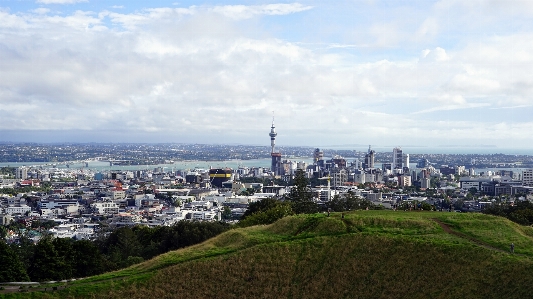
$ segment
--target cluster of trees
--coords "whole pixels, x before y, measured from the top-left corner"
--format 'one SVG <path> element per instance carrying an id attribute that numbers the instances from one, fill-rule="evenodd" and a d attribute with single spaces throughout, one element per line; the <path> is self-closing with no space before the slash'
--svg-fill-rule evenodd
<path id="1" fill-rule="evenodd" d="M 533 225 L 533 204 L 528 201 L 519 201 L 512 204 L 505 202 L 501 202 L 495 203 L 487 207 L 483 211 L 483 213 L 499 216 L 505 217 L 512 221 L 522 225 Z"/>
<path id="2" fill-rule="evenodd" d="M 348 193 L 341 196 L 335 195 L 327 205 L 330 210 L 334 212 L 341 212 L 355 210 L 378 209 L 381 207 L 376 206 L 366 199 L 355 195 L 349 190 Z"/>
<path id="3" fill-rule="evenodd" d="M 1 167 L 0 170 L 0 175 L 3 175 L 11 177 L 15 177 L 16 169 L 15 167 Z"/>
<path id="4" fill-rule="evenodd" d="M 260 201 L 255 202 L 250 204 L 247 211 L 243 215 L 240 220 L 238 224 L 239 226 L 244 227 L 263 224 L 269 224 L 274 222 L 286 216 L 294 214 L 291 203 L 285 201 L 281 201 L 273 198 L 267 198 Z"/>
<path id="5" fill-rule="evenodd" d="M 429 211 L 436 210 L 436 207 L 426 202 L 422 201 L 414 201 L 412 202 L 402 202 L 398 207 L 399 210 L 406 210 L 404 211 L 411 210 L 420 210 Z"/>
<path id="6" fill-rule="evenodd" d="M 27 197 L 26 193 L 35 192 L 42 192 L 47 193 L 49 192 L 51 188 L 51 184 L 49 182 L 45 182 L 40 184 L 42 185 L 39 187 L 30 186 L 26 186 L 18 188 L 0 188 L 0 193 L 3 194 L 12 195 L 10 196 L 15 196 L 21 193 L 23 193 L 26 195 L 23 197 L 27 198 Z"/>
<path id="7" fill-rule="evenodd" d="M 305 176 L 304 171 L 298 170 L 292 183 L 293 187 L 289 193 L 285 195 L 282 201 L 271 198 L 266 199 L 250 204 L 248 209 L 242 217 L 239 223 L 242 227 L 261 224 L 270 224 L 286 216 L 294 214 L 309 214 L 328 211 L 341 212 L 353 210 L 370 209 L 378 209 L 379 207 L 374 206 L 371 202 L 363 198 L 356 196 L 350 192 L 341 196 L 336 195 L 329 201 L 322 204 L 316 203 L 309 183 L 311 182 Z"/>
<path id="8" fill-rule="evenodd" d="M 13 281 L 41 281 L 60 280 L 94 275 L 122 268 L 151 258 L 160 254 L 202 242 L 229 229 L 231 225 L 220 222 L 211 222 L 181 221 L 170 227 L 162 226 L 151 228 L 142 226 L 126 227 L 119 228 L 108 234 L 104 234 L 94 241 L 84 240 L 77 240 L 44 236 L 35 245 L 28 236 L 22 236 L 18 243 L 8 244 L 0 239 L 0 259 L 2 263 L 0 270 L 0 282 Z"/>

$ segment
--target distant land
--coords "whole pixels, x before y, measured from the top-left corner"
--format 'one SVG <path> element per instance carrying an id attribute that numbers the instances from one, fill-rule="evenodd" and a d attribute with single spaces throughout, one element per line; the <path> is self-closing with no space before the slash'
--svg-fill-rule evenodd
<path id="1" fill-rule="evenodd" d="M 74 142 L 70 143 L 4 142 L 0 143 L 0 162 L 46 162 L 80 160 L 102 156 L 118 159 L 124 158 L 123 154 L 134 153 L 153 153 L 152 158 L 156 160 L 145 164 L 158 164 L 155 162 L 164 162 L 163 156 L 169 159 L 217 161 L 236 159 L 253 159 L 270 158 L 270 148 L 268 144 L 262 145 L 231 144 L 175 143 L 97 143 L 93 142 L 83 143 Z M 338 155 L 347 158 L 358 157 L 360 153 L 368 152 L 369 146 L 378 153 L 386 154 L 391 153 L 394 147 L 401 147 L 404 153 L 414 155 L 492 155 L 499 154 L 510 155 L 533 156 L 533 148 L 523 148 L 501 147 L 494 145 L 464 146 L 445 145 L 439 146 L 396 145 L 378 145 L 346 144 L 321 146 L 311 146 L 307 145 L 295 146 L 281 145 L 277 146 L 284 158 L 293 157 L 312 157 L 314 148 L 320 148 L 326 156 L 333 156 Z M 67 153 L 73 153 L 72 157 L 66 158 Z"/>

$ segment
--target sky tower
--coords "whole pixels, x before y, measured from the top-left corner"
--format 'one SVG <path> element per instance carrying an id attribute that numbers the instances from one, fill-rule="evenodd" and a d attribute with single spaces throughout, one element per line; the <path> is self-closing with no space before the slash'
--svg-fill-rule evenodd
<path id="1" fill-rule="evenodd" d="M 275 133 L 274 117 L 273 115 L 271 130 L 269 134 L 269 135 L 271 139 L 271 159 L 272 157 L 271 166 L 271 170 L 274 176 L 278 176 L 281 175 L 281 157 L 282 157 L 281 153 L 277 152 L 275 152 L 275 139 L 277 135 L 276 131 Z"/>
<path id="2" fill-rule="evenodd" d="M 269 135 L 271 139 L 271 153 L 274 153 L 275 151 L 275 139 L 277 135 L 276 131 L 275 133 L 274 117 L 273 115 L 271 130 L 269 134 Z"/>

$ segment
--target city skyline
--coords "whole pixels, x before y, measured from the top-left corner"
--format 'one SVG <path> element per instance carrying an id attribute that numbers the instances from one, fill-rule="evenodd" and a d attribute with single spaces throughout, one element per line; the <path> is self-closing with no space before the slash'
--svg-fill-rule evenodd
<path id="1" fill-rule="evenodd" d="M 533 89 L 533 80 L 528 75 L 532 65 L 533 3 L 525 1 L 334 1 L 261 2 L 255 1 L 196 2 L 192 1 L 87 1 L 65 0 L 7 1 L 0 4 L 0 142 L 168 142 L 266 145 L 273 109 L 276 116 L 276 146 L 301 145 L 323 147 L 338 146 L 415 147 L 457 147 L 495 149 L 508 148 L 531 149 L 533 101 L 528 96 Z"/>

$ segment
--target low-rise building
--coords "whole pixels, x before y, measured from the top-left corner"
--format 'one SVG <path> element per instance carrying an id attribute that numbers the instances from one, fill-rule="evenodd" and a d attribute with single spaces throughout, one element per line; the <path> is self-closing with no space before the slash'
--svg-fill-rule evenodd
<path id="1" fill-rule="evenodd" d="M 5 209 L 5 213 L 11 215 L 17 215 L 15 214 L 23 215 L 27 213 L 31 212 L 31 207 L 28 206 L 24 204 L 22 204 L 18 206 L 9 206 L 6 208 Z"/>
<path id="2" fill-rule="evenodd" d="M 119 205 L 115 202 L 110 201 L 106 202 L 97 202 L 92 204 L 91 206 L 96 213 L 101 214 L 115 214 L 119 213 Z"/>

